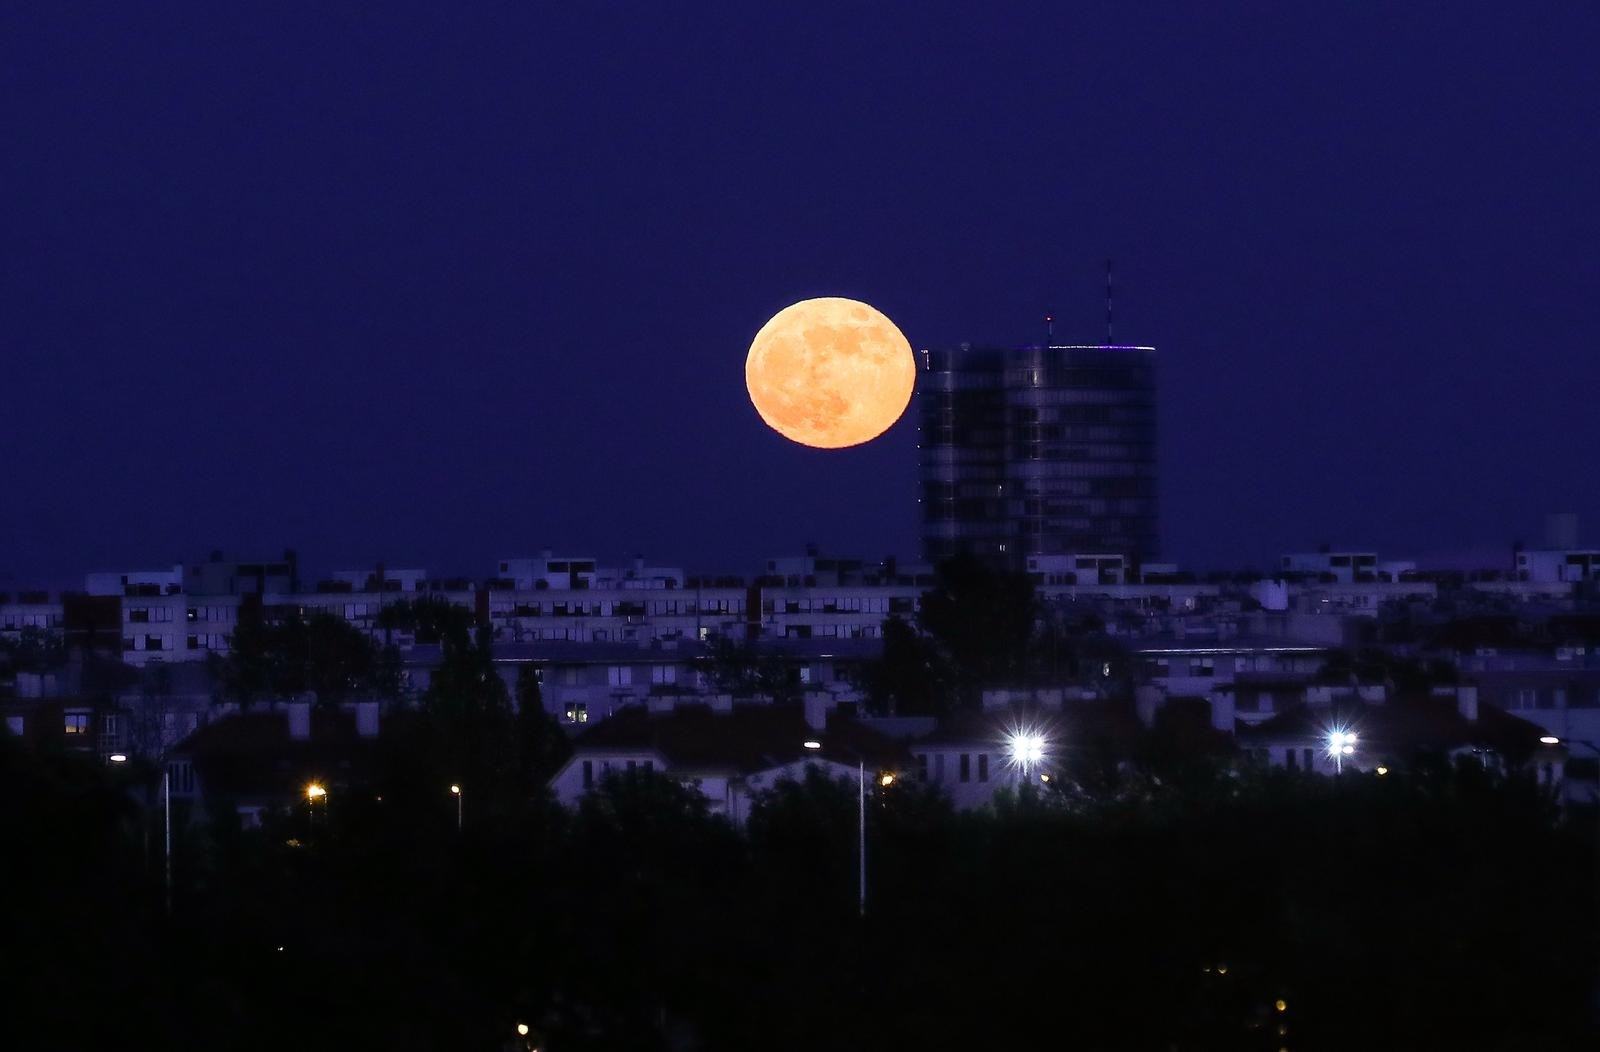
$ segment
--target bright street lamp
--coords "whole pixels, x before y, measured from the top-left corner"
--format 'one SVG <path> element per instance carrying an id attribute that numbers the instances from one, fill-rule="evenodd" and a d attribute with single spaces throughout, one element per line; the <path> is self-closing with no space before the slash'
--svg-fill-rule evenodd
<path id="1" fill-rule="evenodd" d="M 463 822 L 463 806 L 464 794 L 460 784 L 452 783 L 449 787 L 450 793 L 455 796 L 457 803 L 457 817 L 458 835 L 461 831 Z"/>
<path id="2" fill-rule="evenodd" d="M 325 787 L 319 783 L 313 782 L 307 785 L 305 790 L 308 806 L 308 836 L 315 832 L 315 820 L 316 806 L 320 800 L 323 804 L 325 812 L 328 793 Z"/>
<path id="3" fill-rule="evenodd" d="M 1329 736 L 1328 754 L 1336 760 L 1336 772 L 1342 775 L 1342 761 L 1344 756 L 1353 755 L 1357 738 L 1353 732 L 1333 731 Z"/>
<path id="4" fill-rule="evenodd" d="M 1029 780 L 1031 770 L 1042 764 L 1048 753 L 1049 741 L 1045 735 L 1035 730 L 1018 730 L 1011 733 L 1007 740 L 1007 746 L 1009 761 L 1019 772 L 1018 786 Z"/>

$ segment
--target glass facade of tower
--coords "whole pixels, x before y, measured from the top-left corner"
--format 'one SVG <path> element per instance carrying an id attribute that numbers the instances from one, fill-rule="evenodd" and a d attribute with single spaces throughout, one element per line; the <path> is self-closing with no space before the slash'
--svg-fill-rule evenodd
<path id="1" fill-rule="evenodd" d="M 1146 347 L 1073 346 L 991 349 L 963 346 L 959 349 L 923 351 L 917 389 L 920 423 L 923 558 L 936 561 L 965 550 L 995 565 L 1021 570 L 1029 555 L 1120 554 L 1145 562 L 1158 555 L 1154 349 Z"/>

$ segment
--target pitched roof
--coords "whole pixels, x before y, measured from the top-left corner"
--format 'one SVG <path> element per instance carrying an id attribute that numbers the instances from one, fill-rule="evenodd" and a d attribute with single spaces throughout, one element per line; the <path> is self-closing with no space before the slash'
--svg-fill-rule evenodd
<path id="1" fill-rule="evenodd" d="M 1131 707 L 1117 702 L 1078 702 L 1055 708 L 1023 703 L 972 711 L 957 712 L 942 719 L 936 730 L 918 740 L 917 744 L 948 745 L 993 744 L 1001 747 L 1019 730 L 1037 730 L 1053 740 L 1083 743 L 1095 741 L 1117 746 L 1130 746 L 1144 731 Z"/>
<path id="2" fill-rule="evenodd" d="M 704 706 L 680 706 L 666 713 L 651 713 L 639 706 L 627 707 L 575 737 L 573 745 L 576 755 L 634 750 L 656 752 L 673 771 L 730 770 L 746 774 L 816 756 L 852 765 L 861 757 L 868 763 L 891 766 L 910 763 L 910 756 L 900 744 L 853 719 L 833 716 L 824 731 L 817 731 L 806 722 L 801 705 L 750 704 L 734 705 L 731 712 L 717 713 Z M 823 743 L 820 750 L 807 750 L 803 744 L 809 739 Z"/>
<path id="3" fill-rule="evenodd" d="M 1516 757 L 1538 749 L 1540 737 L 1548 732 L 1534 724 L 1480 701 L 1477 721 L 1469 721 L 1459 713 L 1454 699 L 1412 695 L 1377 705 L 1354 703 L 1325 707 L 1299 706 L 1254 726 L 1238 724 L 1238 737 L 1242 745 L 1281 740 L 1323 740 L 1334 726 L 1355 732 L 1363 748 L 1402 752 L 1480 747 Z"/>
<path id="4" fill-rule="evenodd" d="M 376 757 L 377 741 L 357 735 L 354 715 L 348 712 L 315 710 L 311 715 L 311 736 L 307 739 L 291 739 L 286 712 L 264 711 L 231 714 L 202 726 L 177 746 L 173 753 L 190 757 L 206 792 L 232 796 L 275 798 L 298 796 L 312 780 L 336 783 L 364 780 L 371 772 Z"/>

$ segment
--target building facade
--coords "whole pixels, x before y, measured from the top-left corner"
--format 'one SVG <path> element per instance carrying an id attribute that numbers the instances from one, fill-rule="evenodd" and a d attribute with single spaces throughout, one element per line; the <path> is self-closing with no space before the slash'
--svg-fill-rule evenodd
<path id="1" fill-rule="evenodd" d="M 1159 548 L 1156 479 L 1155 373 L 1153 348 L 1125 346 L 1047 346 L 1013 349 L 962 347 L 925 351 L 918 379 L 923 557 L 931 563 L 965 551 L 1003 568 L 1024 569 L 1030 556 L 1105 553 L 1142 561 L 1156 557 Z"/>

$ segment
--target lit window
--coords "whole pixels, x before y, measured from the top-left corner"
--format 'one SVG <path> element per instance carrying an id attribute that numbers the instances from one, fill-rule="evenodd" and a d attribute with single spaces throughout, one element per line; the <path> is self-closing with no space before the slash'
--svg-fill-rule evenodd
<path id="1" fill-rule="evenodd" d="M 69 735 L 87 735 L 89 731 L 89 715 L 85 713 L 66 713 L 64 717 L 64 734 Z"/>

